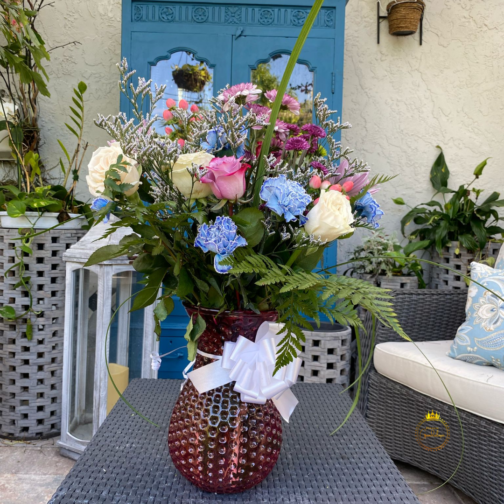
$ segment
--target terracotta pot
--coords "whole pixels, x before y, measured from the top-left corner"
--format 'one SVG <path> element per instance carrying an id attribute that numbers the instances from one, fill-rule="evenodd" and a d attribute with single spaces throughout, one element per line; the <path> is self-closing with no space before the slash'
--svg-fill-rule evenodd
<path id="1" fill-rule="evenodd" d="M 233 391 L 234 382 L 200 395 L 189 380 L 184 386 L 174 408 L 170 422 L 168 438 L 169 451 L 175 466 L 184 477 L 203 490 L 216 493 L 236 493 L 244 491 L 258 484 L 271 472 L 279 457 L 282 438 L 281 416 L 270 399 L 263 405 L 241 402 L 239 393 Z M 277 312 L 264 312 L 259 314 L 249 311 L 223 312 L 219 316 L 215 310 L 187 307 L 187 311 L 195 322 L 198 312 L 206 322 L 206 329 L 198 341 L 198 350 L 213 355 L 222 355 L 224 343 L 228 341 L 235 342 L 240 335 L 254 342 L 258 327 L 265 321 L 277 321 Z M 197 355 L 195 369 L 211 363 L 212 359 Z"/>

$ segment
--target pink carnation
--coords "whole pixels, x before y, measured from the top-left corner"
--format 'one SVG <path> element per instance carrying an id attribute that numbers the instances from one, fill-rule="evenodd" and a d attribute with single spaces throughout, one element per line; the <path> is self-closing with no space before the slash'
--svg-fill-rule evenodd
<path id="1" fill-rule="evenodd" d="M 300 105 L 298 101 L 294 98 L 287 94 L 284 94 L 282 101 L 282 107 L 284 110 L 288 110 L 297 115 L 299 115 L 300 109 Z M 268 91 L 264 94 L 268 100 L 273 103 L 277 96 L 277 89 L 272 90 Z"/>

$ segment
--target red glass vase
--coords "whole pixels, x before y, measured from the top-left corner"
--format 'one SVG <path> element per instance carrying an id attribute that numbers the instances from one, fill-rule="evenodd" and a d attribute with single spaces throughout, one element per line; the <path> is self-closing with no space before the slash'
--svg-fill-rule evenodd
<path id="1" fill-rule="evenodd" d="M 189 379 L 183 388 L 171 416 L 168 437 L 169 451 L 174 464 L 184 477 L 203 490 L 215 493 L 238 493 L 251 488 L 259 483 L 271 472 L 279 457 L 282 439 L 281 416 L 270 399 L 263 405 L 241 402 L 239 393 L 233 391 L 233 382 L 199 395 Z M 277 321 L 277 312 L 263 312 L 259 314 L 249 311 L 224 312 L 218 315 L 216 310 L 185 307 L 195 323 L 198 312 L 206 322 L 206 328 L 198 341 L 198 350 L 214 355 L 222 355 L 224 343 L 228 341 L 235 342 L 240 335 L 254 342 L 258 327 L 265 321 Z M 215 361 L 197 354 L 194 369 Z"/>

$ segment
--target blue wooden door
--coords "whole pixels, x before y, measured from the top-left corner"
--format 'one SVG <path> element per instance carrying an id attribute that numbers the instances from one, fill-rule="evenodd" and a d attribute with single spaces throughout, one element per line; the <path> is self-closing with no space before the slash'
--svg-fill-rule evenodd
<path id="1" fill-rule="evenodd" d="M 310 0 L 276 0 L 274 5 L 268 0 L 255 0 L 254 4 L 243 0 L 222 0 L 218 2 L 210 0 L 123 0 L 122 52 L 138 75 L 147 79 L 155 76 L 158 84 L 166 84 L 165 77 L 169 76 L 172 65 L 178 63 L 180 55 L 191 55 L 192 61 L 203 62 L 212 74 L 211 93 L 215 95 L 224 85 L 250 81 L 254 70 L 261 64 L 269 64 L 278 71 L 282 57 L 284 63 L 291 51 L 312 4 Z M 292 87 L 302 94 L 303 79 L 311 79 L 312 89 L 305 88 L 313 94 L 320 92 L 331 108 L 341 111 L 342 95 L 345 0 L 325 0 L 301 55 L 291 81 Z M 183 337 L 188 318 L 179 300 L 173 314 L 163 322 L 160 346 L 160 355 L 185 345 Z M 164 359 L 159 374 L 159 378 L 180 378 L 182 369 L 187 365 L 187 352 L 182 348 Z M 324 267 L 336 264 L 337 248 L 336 243 L 324 253 Z M 130 103 L 121 97 L 121 111 L 131 114 Z M 164 64 L 164 71 L 159 71 Z"/>

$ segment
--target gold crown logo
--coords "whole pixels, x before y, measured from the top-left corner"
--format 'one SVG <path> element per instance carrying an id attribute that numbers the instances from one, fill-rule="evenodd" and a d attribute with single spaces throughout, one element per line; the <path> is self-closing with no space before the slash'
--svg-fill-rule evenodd
<path id="1" fill-rule="evenodd" d="M 425 419 L 428 421 L 439 421 L 441 418 L 440 414 L 436 412 L 432 411 L 426 414 Z"/>

